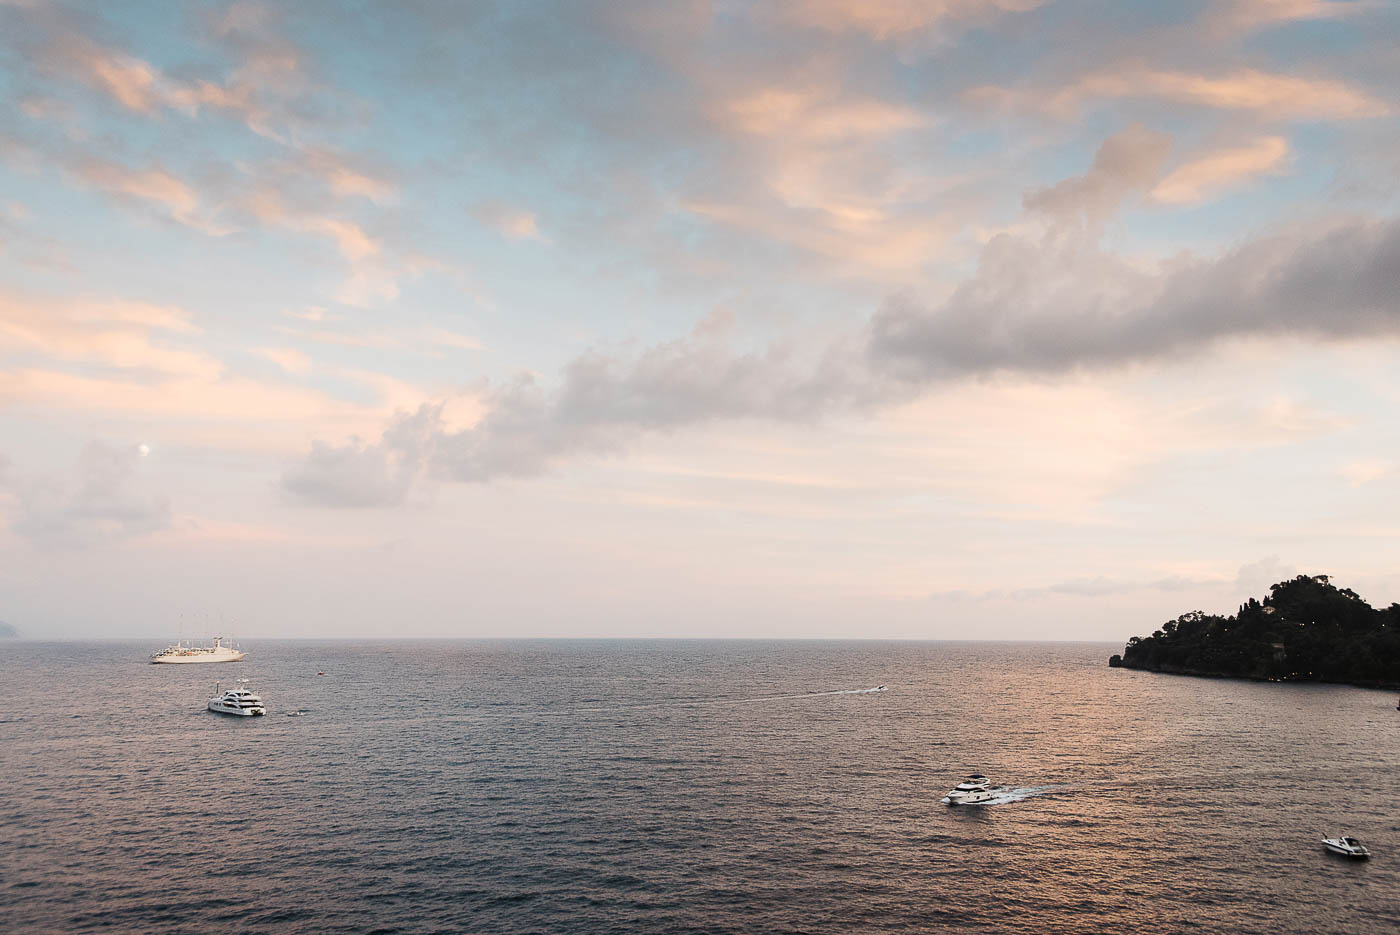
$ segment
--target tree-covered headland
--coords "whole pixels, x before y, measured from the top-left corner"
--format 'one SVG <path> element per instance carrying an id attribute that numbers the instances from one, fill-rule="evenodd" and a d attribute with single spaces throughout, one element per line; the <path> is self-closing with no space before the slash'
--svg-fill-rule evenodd
<path id="1" fill-rule="evenodd" d="M 1193 611 L 1168 622 L 1150 636 L 1130 638 L 1121 657 L 1113 655 L 1110 666 L 1180 674 L 1287 681 L 1335 682 L 1382 688 L 1400 688 L 1400 603 L 1378 611 L 1350 589 L 1335 587 L 1325 575 L 1299 577 L 1273 585 L 1263 601 L 1251 599 L 1234 615 L 1225 617 Z"/>

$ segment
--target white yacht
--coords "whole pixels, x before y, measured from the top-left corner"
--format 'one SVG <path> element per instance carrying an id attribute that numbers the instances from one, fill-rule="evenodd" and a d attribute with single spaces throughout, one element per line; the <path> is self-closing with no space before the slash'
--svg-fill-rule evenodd
<path id="1" fill-rule="evenodd" d="M 1369 851 L 1358 839 L 1348 836 L 1340 836 L 1336 838 L 1323 838 L 1322 843 L 1330 851 L 1350 857 L 1364 859 L 1369 857 Z"/>
<path id="2" fill-rule="evenodd" d="M 990 788 L 990 780 L 980 774 L 974 774 L 958 784 L 955 789 L 949 792 L 944 800 L 951 805 L 979 804 L 995 797 Z"/>
<path id="3" fill-rule="evenodd" d="M 223 645 L 222 637 L 215 637 L 212 646 L 202 647 L 193 646 L 186 641 L 179 641 L 151 657 L 152 663 L 193 663 L 238 662 L 244 659 L 245 654 L 232 646 Z"/>
<path id="4" fill-rule="evenodd" d="M 220 692 L 216 682 L 216 695 L 208 700 L 208 710 L 215 712 L 243 716 L 254 716 L 265 715 L 265 708 L 260 697 L 246 688 L 241 687 Z M 239 680 L 244 684 L 248 680 Z"/>

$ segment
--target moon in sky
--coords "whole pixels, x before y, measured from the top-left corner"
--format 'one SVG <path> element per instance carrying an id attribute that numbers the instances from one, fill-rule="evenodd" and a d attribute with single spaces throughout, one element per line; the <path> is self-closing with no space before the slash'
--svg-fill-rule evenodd
<path id="1" fill-rule="evenodd" d="M 137 450 L 141 457 L 145 457 L 149 455 L 151 450 L 149 446 L 145 443 L 138 445 Z"/>

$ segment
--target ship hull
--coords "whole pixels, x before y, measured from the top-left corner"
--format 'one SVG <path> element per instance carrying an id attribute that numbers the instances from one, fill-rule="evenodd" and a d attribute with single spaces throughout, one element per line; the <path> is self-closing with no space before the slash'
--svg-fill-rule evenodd
<path id="1" fill-rule="evenodd" d="M 186 664 L 232 662 L 238 662 L 244 660 L 244 654 L 240 652 L 225 654 L 201 654 L 181 656 L 158 657 L 152 659 L 152 664 Z"/>
<path id="2" fill-rule="evenodd" d="M 264 707 L 246 708 L 233 708 L 221 706 L 214 702 L 208 703 L 208 710 L 215 713 L 246 717 L 253 716 L 265 716 L 265 711 Z"/>

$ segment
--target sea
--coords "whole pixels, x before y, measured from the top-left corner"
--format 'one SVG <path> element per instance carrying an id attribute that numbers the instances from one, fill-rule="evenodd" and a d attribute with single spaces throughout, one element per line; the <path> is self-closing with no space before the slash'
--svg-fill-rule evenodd
<path id="1" fill-rule="evenodd" d="M 1080 932 L 1393 933 L 1400 929 L 1400 714 L 1394 694 L 1345 686 L 1209 680 L 1108 668 L 1115 645 L 1072 643 L 600 640 L 312 642 L 253 640 L 240 664 L 149 665 L 155 642 L 0 644 L 0 931 L 8 933 L 729 933 Z M 216 684 L 246 678 L 268 705 L 267 717 L 237 718 L 205 711 Z M 940 799 L 974 771 L 1001 787 L 988 805 L 951 807 Z M 1358 862 L 1325 852 L 1320 839 L 1344 833 L 1360 837 L 1374 857 Z"/>

